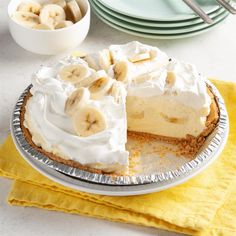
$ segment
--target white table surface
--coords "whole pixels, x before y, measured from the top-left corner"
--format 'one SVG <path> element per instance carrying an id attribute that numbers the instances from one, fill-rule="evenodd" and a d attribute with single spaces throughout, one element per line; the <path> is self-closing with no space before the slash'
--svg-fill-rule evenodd
<path id="1" fill-rule="evenodd" d="M 109 27 L 92 15 L 91 29 L 85 41 L 78 48 L 84 51 L 91 51 L 104 48 L 111 44 L 118 44 L 136 40 L 159 47 L 171 56 L 190 62 L 196 65 L 201 73 L 221 80 L 236 81 L 236 17 L 231 16 L 223 23 L 213 30 L 205 34 L 192 38 L 176 40 L 149 40 L 142 38 L 132 36 L 118 31 Z M 149 228 L 112 222 L 74 215 L 60 213 L 32 208 L 14 207 L 9 206 L 6 202 L 7 195 L 10 190 L 11 185 L 11 181 L 0 178 L 0 236 L 22 235 L 26 236 L 31 235 L 37 236 L 50 235 L 94 235 L 98 236 L 103 235 L 110 235 L 114 236 L 123 235 L 135 236 L 148 235 L 170 236 L 179 235 L 165 231 Z M 32 54 L 19 47 L 13 40 L 9 34 L 7 20 L 7 8 L 8 0 L 0 0 L 0 143 L 2 143 L 9 132 L 9 121 L 12 109 L 17 98 L 22 91 L 30 82 L 31 73 L 35 71 L 41 64 L 46 64 L 54 61 L 64 55 L 54 56 L 43 56 Z"/>

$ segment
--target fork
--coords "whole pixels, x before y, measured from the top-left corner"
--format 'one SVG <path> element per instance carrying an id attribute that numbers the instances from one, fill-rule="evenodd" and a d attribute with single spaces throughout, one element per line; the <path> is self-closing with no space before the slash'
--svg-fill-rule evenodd
<path id="1" fill-rule="evenodd" d="M 198 4 L 191 0 L 183 0 L 198 16 L 204 20 L 204 22 L 205 22 L 209 24 L 213 23 L 213 20 L 202 10 Z"/>
<path id="2" fill-rule="evenodd" d="M 219 4 L 231 13 L 234 14 L 236 14 L 236 10 L 231 4 L 224 0 L 216 0 Z"/>

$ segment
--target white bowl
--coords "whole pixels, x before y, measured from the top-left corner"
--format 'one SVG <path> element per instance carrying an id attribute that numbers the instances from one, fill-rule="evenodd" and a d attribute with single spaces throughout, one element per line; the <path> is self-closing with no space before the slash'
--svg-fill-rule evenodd
<path id="1" fill-rule="evenodd" d="M 69 27 L 55 30 L 37 30 L 25 27 L 15 22 L 12 18 L 13 13 L 15 12 L 18 6 L 23 0 L 11 0 L 8 6 L 9 28 L 12 36 L 16 43 L 25 49 L 34 53 L 42 54 L 47 55 L 53 55 L 61 53 L 74 48 L 80 44 L 84 40 L 87 35 L 89 29 L 90 23 L 90 6 L 88 0 L 77 0 L 80 6 L 84 16 L 81 20 Z M 37 2 L 42 2 L 42 0 Z"/>

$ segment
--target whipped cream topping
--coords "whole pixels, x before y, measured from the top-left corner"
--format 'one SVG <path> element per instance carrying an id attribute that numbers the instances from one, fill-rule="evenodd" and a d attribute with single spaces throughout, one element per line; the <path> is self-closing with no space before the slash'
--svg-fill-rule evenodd
<path id="1" fill-rule="evenodd" d="M 125 149 L 127 127 L 126 126 L 125 102 L 126 92 L 124 88 L 121 101 L 118 105 L 112 96 L 105 96 L 101 101 L 91 100 L 88 101 L 88 105 L 99 108 L 105 117 L 107 122 L 107 129 L 99 133 L 86 137 L 80 137 L 75 133 L 71 119 L 64 113 L 65 102 L 68 97 L 75 89 L 74 85 L 58 80 L 57 75 L 57 71 L 61 64 L 54 68 L 46 67 L 42 67 L 39 71 L 32 79 L 33 86 L 31 90 L 32 96 L 28 101 L 26 107 L 26 111 L 24 124 L 30 131 L 32 135 L 32 139 L 35 144 L 40 146 L 45 150 L 58 155 L 64 158 L 76 161 L 84 165 L 91 164 L 113 164 L 128 165 L 128 153 Z M 102 169 L 102 166 L 95 166 Z"/>
<path id="2" fill-rule="evenodd" d="M 159 96 L 161 95 L 168 96 L 169 98 L 182 104 L 197 110 L 205 108 L 209 108 L 211 103 L 211 99 L 207 92 L 206 79 L 198 73 L 195 66 L 182 62 L 172 60 L 165 69 L 157 71 L 153 79 L 145 81 L 142 83 L 138 83 L 133 80 L 132 81 L 128 88 L 128 96 L 147 97 Z M 167 82 L 167 75 L 169 72 L 173 73 L 175 78 L 173 82 L 169 84 Z M 147 72 L 144 76 L 149 76 Z M 207 113 L 209 113 L 209 109 Z"/>
<path id="3" fill-rule="evenodd" d="M 114 45 L 110 46 L 110 49 L 114 62 L 116 62 L 124 60 L 128 62 L 129 68 L 130 83 L 128 87 L 128 96 L 147 97 L 159 96 L 161 95 L 168 94 L 172 99 L 181 103 L 187 106 L 198 110 L 208 108 L 210 107 L 211 100 L 208 94 L 205 81 L 206 79 L 197 72 L 196 67 L 190 64 L 178 61 L 174 59 L 169 61 L 168 56 L 157 48 L 142 44 L 135 41 L 122 45 Z M 129 58 L 136 54 L 150 52 L 154 58 L 138 63 L 133 63 L 129 61 Z M 173 72 L 175 79 L 174 83 L 168 84 L 166 80 L 168 72 Z M 136 83 L 135 78 L 143 76 L 143 82 Z M 152 79 L 147 78 L 152 72 L 156 72 Z M 209 114 L 209 108 L 206 113 Z M 144 80 L 146 76 L 147 80 Z"/>
<path id="4" fill-rule="evenodd" d="M 164 70 L 158 70 L 157 72 L 152 79 L 149 79 L 145 80 L 145 77 L 149 76 L 149 73 L 143 74 L 142 75 L 144 79 L 144 81 L 142 82 L 137 82 L 133 80 L 131 80 L 131 82 L 128 87 L 128 96 L 147 97 L 159 96 L 164 94 L 165 87 L 167 74 L 167 72 L 164 68 Z"/>
<path id="5" fill-rule="evenodd" d="M 168 56 L 163 52 L 157 48 L 142 44 L 136 41 L 135 41 L 122 45 L 111 45 L 109 48 L 114 63 L 121 61 L 125 61 L 128 63 L 129 71 L 129 80 L 132 81 L 132 79 L 144 74 L 147 74 L 154 71 L 159 71 L 161 75 L 161 73 L 166 67 L 168 63 Z M 135 63 L 130 62 L 130 58 L 135 57 L 133 56 L 138 55 L 142 53 L 146 53 L 150 54 L 150 59 Z"/>
<path id="6" fill-rule="evenodd" d="M 170 95 L 174 96 L 175 101 L 177 101 L 189 107 L 196 109 L 209 108 L 211 103 L 211 99 L 207 91 L 206 82 L 206 78 L 199 74 L 195 66 L 194 65 L 182 62 L 172 59 L 167 67 L 168 72 L 173 72 L 175 77 L 175 81 L 170 85 L 166 85 L 165 89 Z"/>
<path id="7" fill-rule="evenodd" d="M 137 83 L 133 78 L 128 88 L 128 96 L 145 97 L 150 97 L 164 95 L 162 96 L 167 96 L 174 101 L 177 101 L 182 104 L 197 110 L 208 108 L 210 108 L 211 99 L 207 92 L 206 82 L 206 78 L 202 76 L 197 72 L 196 67 L 190 64 L 182 62 L 175 60 L 171 60 L 165 68 L 159 69 L 155 75 L 151 80 L 147 80 L 142 83 Z M 172 72 L 175 78 L 173 82 L 169 84 L 167 82 L 167 73 Z M 149 76 L 150 73 L 144 73 L 143 76 L 145 81 L 145 77 Z M 209 109 L 207 109 L 206 116 L 209 112 Z"/>
<path id="8" fill-rule="evenodd" d="M 140 44 L 142 43 L 135 41 L 133 41 L 126 44 L 118 45 L 111 45 L 109 48 L 112 58 L 113 62 L 115 63 L 119 61 L 126 60 L 128 60 L 134 56 L 139 54 L 146 53 L 150 53 L 151 55 L 155 60 L 156 61 L 161 61 L 165 59 L 169 60 L 168 59 L 167 55 L 156 47 L 148 46 L 150 45 Z"/>
<path id="9" fill-rule="evenodd" d="M 157 48 L 142 44 L 138 42 L 131 42 L 124 45 L 111 45 L 109 48 L 112 58 L 113 64 L 124 60 L 128 66 L 128 82 L 125 86 L 120 82 L 121 95 L 118 104 L 113 97 L 107 95 L 98 100 L 89 99 L 86 105 L 94 107 L 100 110 L 105 117 L 107 124 L 106 130 L 87 137 L 81 137 L 76 134 L 71 118 L 65 112 L 65 105 L 66 101 L 70 95 L 77 87 L 71 83 L 61 80 L 58 74 L 61 68 L 66 65 L 77 64 L 89 65 L 83 59 L 69 57 L 52 67 L 43 67 L 33 76 L 32 81 L 33 86 L 31 90 L 33 96 L 27 101 L 24 125 L 30 130 L 33 142 L 47 151 L 55 154 L 65 159 L 73 160 L 85 165 L 109 171 L 113 171 L 128 165 L 128 153 L 125 148 L 127 128 L 126 111 L 126 95 L 132 106 L 135 116 L 138 109 L 133 106 L 138 105 L 136 98 L 147 100 L 150 107 L 153 99 L 153 107 L 149 111 L 155 110 L 156 101 L 163 101 L 163 106 L 167 108 L 166 114 L 169 112 L 168 107 L 173 107 L 172 111 L 166 119 L 176 115 L 175 109 L 177 105 L 181 108 L 182 103 L 187 112 L 187 107 L 191 107 L 191 121 L 199 124 L 192 134 L 191 132 L 194 124 L 190 124 L 185 131 L 182 127 L 183 133 L 182 138 L 187 134 L 198 135 L 205 127 L 206 116 L 209 115 L 211 100 L 207 92 L 205 80 L 197 71 L 195 67 L 192 65 L 174 60 L 169 61 L 168 56 Z M 151 57 L 149 59 L 138 62 L 131 62 L 130 58 L 141 53 L 149 53 Z M 114 64 L 107 69 L 107 74 L 114 79 Z M 88 67 L 88 71 L 86 76 L 91 77 L 96 76 L 96 71 Z M 169 84 L 168 79 L 169 72 L 173 74 L 173 80 Z M 178 137 L 180 131 L 178 131 L 175 137 Z M 153 129 L 151 126 L 147 133 Z M 169 105 L 165 105 L 167 100 Z M 178 116 L 182 117 L 182 113 Z M 137 125 L 139 129 L 139 122 Z"/>

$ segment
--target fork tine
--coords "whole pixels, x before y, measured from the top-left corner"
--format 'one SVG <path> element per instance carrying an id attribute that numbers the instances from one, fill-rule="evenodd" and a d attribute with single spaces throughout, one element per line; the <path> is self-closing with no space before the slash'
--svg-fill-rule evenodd
<path id="1" fill-rule="evenodd" d="M 218 3 L 231 13 L 234 14 L 236 14 L 236 9 L 230 4 L 226 1 L 224 0 L 216 0 Z"/>

